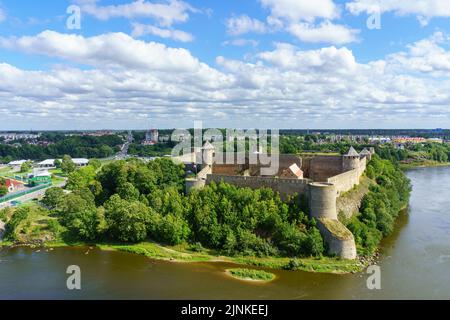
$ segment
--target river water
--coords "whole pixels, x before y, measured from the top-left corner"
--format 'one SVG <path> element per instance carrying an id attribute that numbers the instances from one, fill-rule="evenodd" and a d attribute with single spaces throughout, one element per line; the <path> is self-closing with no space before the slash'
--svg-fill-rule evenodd
<path id="1" fill-rule="evenodd" d="M 25 248 L 0 249 L 0 299 L 206 299 L 429 299 L 450 299 L 450 167 L 410 170 L 408 175 L 414 185 L 409 210 L 401 215 L 394 234 L 383 241 L 379 265 L 381 269 L 381 290 L 368 290 L 366 283 L 369 275 L 364 273 L 347 275 L 319 274 L 303 272 L 275 271 L 278 279 L 266 284 L 245 282 L 228 277 L 224 271 L 230 265 L 222 263 L 196 263 L 188 264 L 154 261 L 141 256 L 118 252 L 108 252 L 86 248 L 61 248 L 50 251 Z M 66 287 L 66 270 L 69 265 L 78 265 L 81 269 L 81 291 L 69 291 Z"/>

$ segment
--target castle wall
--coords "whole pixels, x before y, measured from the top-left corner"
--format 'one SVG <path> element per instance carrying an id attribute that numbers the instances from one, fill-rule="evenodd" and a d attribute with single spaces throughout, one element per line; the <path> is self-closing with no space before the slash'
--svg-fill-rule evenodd
<path id="1" fill-rule="evenodd" d="M 206 183 L 208 186 L 211 182 L 220 183 L 221 181 L 241 187 L 248 187 L 252 189 L 266 188 L 270 188 L 276 192 L 279 192 L 281 197 L 284 199 L 291 195 L 298 194 L 304 194 L 308 195 L 309 191 L 308 184 L 311 182 L 307 179 L 284 179 L 269 177 L 238 176 L 233 176 L 221 175 L 211 174 L 213 175 L 208 175 Z"/>
<path id="2" fill-rule="evenodd" d="M 233 176 L 242 174 L 242 172 L 246 170 L 246 169 L 245 165 L 225 164 L 214 164 L 213 169 L 213 174 L 224 175 Z"/>
<path id="3" fill-rule="evenodd" d="M 201 189 L 204 188 L 206 184 L 206 180 L 198 179 L 186 179 L 185 184 L 186 193 L 188 194 L 189 193 L 193 190 L 197 189 Z"/>
<path id="4" fill-rule="evenodd" d="M 364 172 L 366 168 L 366 158 L 362 158 L 356 166 L 358 168 L 334 176 L 327 179 L 327 182 L 335 185 L 338 195 L 351 190 L 354 186 L 359 184 L 360 178 Z"/>
<path id="5" fill-rule="evenodd" d="M 328 178 L 336 175 L 342 172 L 342 156 L 316 156 L 312 158 L 305 158 L 303 162 L 303 167 L 299 167 L 304 171 L 306 177 L 312 180 L 320 182 L 327 182 Z"/>
<path id="6" fill-rule="evenodd" d="M 251 155 L 255 156 L 254 163 L 250 163 L 249 155 L 244 154 L 240 154 L 236 153 L 233 155 L 234 163 L 230 164 L 229 163 L 225 163 L 227 160 L 224 155 L 219 153 L 215 155 L 215 162 L 213 166 L 213 173 L 221 175 L 241 175 L 244 171 L 248 169 L 249 175 L 252 176 L 261 176 L 261 168 L 269 168 L 275 164 L 271 163 L 267 164 L 262 164 L 259 155 Z M 285 170 L 295 163 L 301 168 L 302 166 L 302 158 L 296 155 L 280 154 L 278 157 L 278 161 L 279 171 L 274 175 L 279 175 Z M 246 163 L 242 164 L 238 164 L 238 158 L 241 162 L 244 158 Z M 270 159 L 270 154 L 267 158 Z"/>
<path id="7" fill-rule="evenodd" d="M 212 170 L 211 166 L 206 166 L 196 175 L 198 176 L 194 179 L 186 179 L 185 186 L 186 190 L 186 194 L 195 189 L 200 189 L 206 186 L 206 181 L 207 177 L 210 173 L 211 175 Z"/>

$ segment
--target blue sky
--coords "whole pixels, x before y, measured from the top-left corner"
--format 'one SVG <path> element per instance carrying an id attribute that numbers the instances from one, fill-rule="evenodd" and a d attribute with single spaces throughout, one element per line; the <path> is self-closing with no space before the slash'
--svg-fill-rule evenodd
<path id="1" fill-rule="evenodd" d="M 0 130 L 23 129 L 79 129 L 169 127 L 193 127 L 193 120 L 203 120 L 205 126 L 227 127 L 314 128 L 420 128 L 450 127 L 450 94 L 449 90 L 450 52 L 450 2 L 445 0 L 245 0 L 210 1 L 202 0 L 120 0 L 32 1 L 0 0 L 0 119 Z M 76 5 L 81 13 L 80 29 L 68 29 L 67 7 Z M 368 29 L 367 19 L 380 16 L 380 29 Z"/>

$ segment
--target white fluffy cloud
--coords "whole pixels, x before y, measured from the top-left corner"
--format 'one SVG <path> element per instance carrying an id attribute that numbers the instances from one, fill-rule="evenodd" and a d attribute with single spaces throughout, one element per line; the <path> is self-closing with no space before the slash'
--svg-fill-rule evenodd
<path id="1" fill-rule="evenodd" d="M 449 38 L 442 33 L 420 41 L 385 59 L 359 64 L 350 50 L 346 48 L 327 47 L 316 50 L 303 50 L 288 44 L 279 44 L 271 51 L 261 52 L 247 62 L 218 57 L 214 68 L 198 60 L 188 50 L 171 48 L 158 43 L 139 41 L 120 33 L 87 38 L 48 31 L 33 37 L 0 39 L 1 46 L 14 50 L 57 57 L 71 64 L 53 67 L 49 70 L 37 71 L 24 70 L 0 61 L 0 117 L 5 125 L 16 126 L 20 123 L 36 127 L 50 122 L 53 128 L 58 125 L 63 128 L 124 127 L 148 125 L 148 116 L 157 126 L 192 126 L 193 120 L 205 120 L 207 125 L 253 127 L 265 124 L 274 127 L 336 127 L 336 123 L 354 127 L 375 126 L 389 126 L 390 120 L 396 126 L 401 126 L 401 121 L 405 121 L 405 126 L 449 125 L 448 112 L 450 101 L 450 79 L 447 72 L 450 53 L 441 44 Z M 73 63 L 88 65 L 90 69 L 74 67 Z"/>
<path id="2" fill-rule="evenodd" d="M 353 14 L 358 15 L 362 13 L 387 12 L 393 12 L 399 15 L 416 15 L 422 25 L 426 25 L 431 18 L 436 17 L 450 17 L 450 1 L 446 0 L 370 0 L 354 0 L 346 4 L 346 8 Z"/>
<path id="3" fill-rule="evenodd" d="M 407 51 L 392 54 L 387 57 L 388 61 L 399 69 L 399 70 L 416 72 L 440 76 L 448 75 L 450 71 L 450 52 L 440 46 L 443 44 L 447 44 L 450 42 L 450 38 L 441 32 L 437 32 L 427 39 L 423 39 L 407 46 Z"/>
<path id="4" fill-rule="evenodd" d="M 307 23 L 298 23 L 292 24 L 288 27 L 288 31 L 299 39 L 305 42 L 318 43 L 330 43 L 339 45 L 354 42 L 357 40 L 357 35 L 359 31 L 355 29 L 350 29 L 344 26 L 340 25 L 334 24 L 328 21 L 326 21 L 317 26 L 312 26 Z"/>
<path id="5" fill-rule="evenodd" d="M 258 33 L 265 33 L 267 29 L 264 23 L 256 19 L 251 18 L 246 15 L 239 15 L 241 16 L 236 16 L 229 18 L 226 22 L 227 32 L 229 35 L 236 36 L 251 32 Z"/>
<path id="6" fill-rule="evenodd" d="M 114 33 L 104 34 L 87 38 L 80 35 L 70 34 L 64 34 L 47 30 L 35 36 L 11 37 L 8 38 L 0 37 L 0 47 L 13 50 L 19 50 L 32 54 L 36 54 L 59 58 L 85 65 L 103 68 L 118 67 L 122 67 L 134 69 L 175 70 L 182 72 L 190 72 L 206 66 L 198 61 L 188 50 L 180 48 L 170 48 L 160 43 L 139 41 L 123 33 Z"/>
<path id="7" fill-rule="evenodd" d="M 132 33 L 133 37 L 140 37 L 144 35 L 154 35 L 163 38 L 170 39 L 183 42 L 190 42 L 194 40 L 194 36 L 191 34 L 181 30 L 171 29 L 165 29 L 150 25 L 146 25 L 138 23 L 133 23 L 133 29 Z"/>
<path id="8" fill-rule="evenodd" d="M 261 4 L 265 7 L 270 9 L 272 18 L 277 19 L 286 19 L 294 22 L 301 21 L 314 22 L 316 18 L 332 19 L 339 17 L 339 10 L 332 0 L 313 0 L 315 1 L 307 0 L 260 0 Z"/>
<path id="9" fill-rule="evenodd" d="M 331 0 L 318 0 L 314 1 L 306 0 L 260 0 L 262 6 L 270 10 L 270 14 L 267 18 L 267 23 L 273 28 L 277 30 L 284 30 L 291 34 L 303 42 L 318 43 L 328 43 L 340 45 L 350 43 L 357 40 L 358 30 L 352 29 L 345 26 L 332 22 L 340 17 L 340 12 L 338 6 Z"/>
<path id="10" fill-rule="evenodd" d="M 269 63 L 282 69 L 313 72 L 326 72 L 333 73 L 337 72 L 350 73 L 356 69 L 357 65 L 352 52 L 346 48 L 342 48 L 328 47 L 316 50 L 300 51 L 292 45 L 283 43 L 278 43 L 275 51 L 263 52 L 259 54 L 260 58 Z"/>
<path id="11" fill-rule="evenodd" d="M 190 12 L 197 12 L 199 11 L 189 4 L 180 0 L 168 0 L 161 2 L 138 0 L 125 4 L 101 6 L 97 4 L 98 0 L 79 0 L 78 2 L 81 6 L 82 12 L 93 16 L 100 20 L 107 20 L 120 17 L 129 19 L 141 17 L 150 18 L 154 19 L 162 26 L 168 27 L 174 24 L 188 21 Z"/>

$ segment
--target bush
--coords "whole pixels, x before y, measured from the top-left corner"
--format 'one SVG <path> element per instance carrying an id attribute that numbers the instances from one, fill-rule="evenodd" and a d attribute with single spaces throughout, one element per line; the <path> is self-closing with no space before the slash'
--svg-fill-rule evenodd
<path id="1" fill-rule="evenodd" d="M 197 242 L 192 244 L 188 247 L 188 251 L 189 250 L 193 252 L 203 252 L 205 250 L 200 242 Z"/>
<path id="2" fill-rule="evenodd" d="M 307 267 L 306 266 L 306 264 L 299 260 L 296 259 L 292 259 L 282 268 L 286 270 L 290 270 L 294 271 L 299 269 Z"/>

